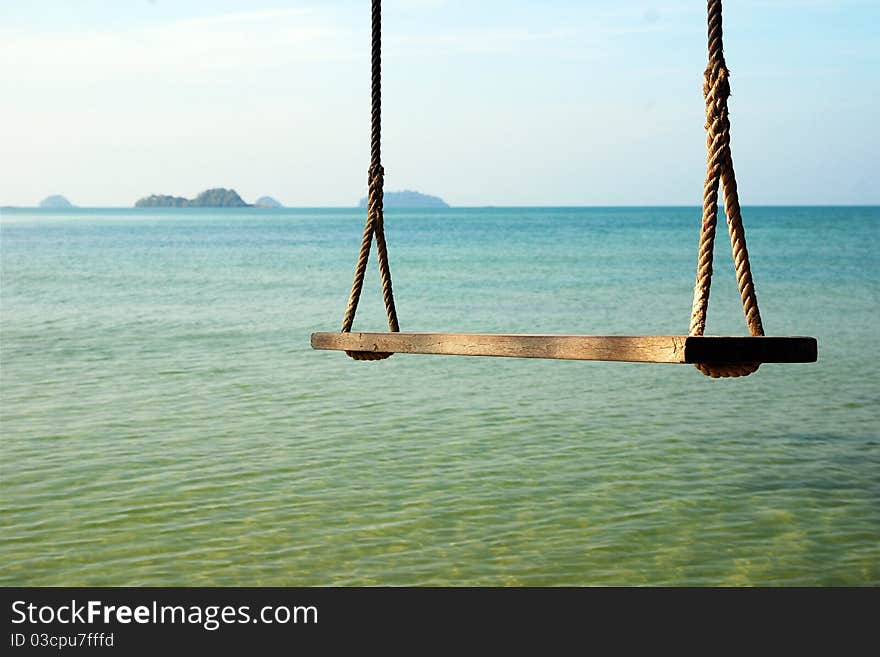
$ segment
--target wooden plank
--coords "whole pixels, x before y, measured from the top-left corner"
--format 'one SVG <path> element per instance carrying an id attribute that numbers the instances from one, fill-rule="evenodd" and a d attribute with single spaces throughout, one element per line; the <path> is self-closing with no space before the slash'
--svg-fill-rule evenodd
<path id="1" fill-rule="evenodd" d="M 684 363 L 684 338 L 680 336 L 611 336 L 543 335 L 469 334 L 453 333 L 353 333 L 316 333 L 312 335 L 312 347 L 319 349 L 334 349 L 404 353 L 585 360 L 618 360 L 638 362 Z"/>
<path id="2" fill-rule="evenodd" d="M 814 362 L 817 350 L 815 339 L 803 337 L 758 337 L 684 336 L 680 335 L 652 336 L 530 335 L 439 333 L 353 333 L 314 333 L 311 337 L 312 348 L 320 349 L 429 354 L 532 358 L 669 363 Z"/>

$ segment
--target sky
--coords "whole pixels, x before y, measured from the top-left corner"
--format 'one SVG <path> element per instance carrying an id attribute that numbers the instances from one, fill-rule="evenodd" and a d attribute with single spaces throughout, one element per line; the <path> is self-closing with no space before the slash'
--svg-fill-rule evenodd
<path id="1" fill-rule="evenodd" d="M 64 194 L 78 206 L 128 206 L 153 192 L 191 197 L 208 187 L 234 187 L 247 202 L 267 194 L 290 206 L 353 206 L 365 192 L 369 152 L 369 0 L 0 0 L 0 205 L 35 205 L 48 194 Z M 702 73 L 706 62 L 705 3 L 700 1 L 544 0 L 384 0 L 383 155 L 387 190 L 412 189 L 441 196 L 452 205 L 700 205 L 705 167 Z M 728 0 L 725 4 L 725 51 L 731 75 L 732 146 L 742 204 L 877 204 L 880 91 L 879 3 L 875 0 Z"/>

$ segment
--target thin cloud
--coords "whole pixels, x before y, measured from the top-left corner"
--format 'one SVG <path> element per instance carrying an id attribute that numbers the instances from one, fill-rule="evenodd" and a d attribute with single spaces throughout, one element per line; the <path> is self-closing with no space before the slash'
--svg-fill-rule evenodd
<path id="1" fill-rule="evenodd" d="M 210 71 L 248 73 L 267 68 L 272 69 L 297 61 L 338 60 L 353 56 L 352 37 L 345 29 L 331 24 L 312 12 L 300 9 L 235 12 L 234 13 L 175 21 L 163 24 L 118 31 L 65 32 L 18 35 L 6 33 L 0 41 L 0 59 L 16 64 L 6 70 L 17 84 L 39 79 L 41 86 L 56 84 L 63 87 L 84 83 L 99 83 L 122 77 L 160 75 L 167 79 L 179 78 Z"/>
<path id="2" fill-rule="evenodd" d="M 220 15 L 184 19 L 171 23 L 180 26 L 208 26 L 222 24 L 233 24 L 240 25 L 246 23 L 271 21 L 293 17 L 303 17 L 313 13 L 303 8 L 290 8 L 286 9 L 272 9 L 237 12 L 232 12 Z"/>

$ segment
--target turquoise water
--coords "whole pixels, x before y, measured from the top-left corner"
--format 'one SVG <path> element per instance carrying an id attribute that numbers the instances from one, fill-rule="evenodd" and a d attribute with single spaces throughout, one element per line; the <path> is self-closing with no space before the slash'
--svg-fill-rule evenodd
<path id="1" fill-rule="evenodd" d="M 758 293 L 767 333 L 817 336 L 821 360 L 813 365 L 766 365 L 746 380 L 712 381 L 688 366 L 398 355 L 379 363 L 355 363 L 339 353 L 311 351 L 308 333 L 339 327 L 363 224 L 360 210 L 151 210 L 3 211 L 0 223 L 2 258 L 0 365 L 2 381 L 2 526 L 0 530 L 0 584 L 41 585 L 603 584 L 880 584 L 880 379 L 877 342 L 880 319 L 880 208 L 746 208 L 745 217 Z M 610 209 L 507 209 L 389 212 L 386 227 L 403 330 L 593 333 L 683 333 L 687 330 L 696 258 L 698 208 Z M 745 332 L 725 234 L 720 234 L 708 332 Z M 384 321 L 376 273 L 371 267 L 356 327 L 381 329 Z"/>

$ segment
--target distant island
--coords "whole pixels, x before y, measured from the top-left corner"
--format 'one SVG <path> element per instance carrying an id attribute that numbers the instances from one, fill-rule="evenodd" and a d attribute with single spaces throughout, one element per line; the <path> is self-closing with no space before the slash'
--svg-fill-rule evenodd
<path id="1" fill-rule="evenodd" d="M 280 202 L 273 198 L 269 196 L 261 196 L 255 201 L 254 206 L 260 208 L 282 208 L 284 207 Z"/>
<path id="2" fill-rule="evenodd" d="M 383 202 L 385 208 L 447 208 L 451 207 L 447 203 L 437 196 L 433 196 L 410 190 L 395 192 L 385 192 Z M 367 197 L 363 197 L 359 203 L 359 208 L 367 208 Z"/>
<path id="3" fill-rule="evenodd" d="M 192 199 L 167 195 L 153 195 L 139 199 L 135 204 L 135 207 L 252 207 L 244 202 L 235 190 L 222 188 L 213 188 L 200 193 L 196 198 Z"/>
<path id="4" fill-rule="evenodd" d="M 51 195 L 43 199 L 39 204 L 39 208 L 71 208 L 75 207 L 64 195 Z"/>

